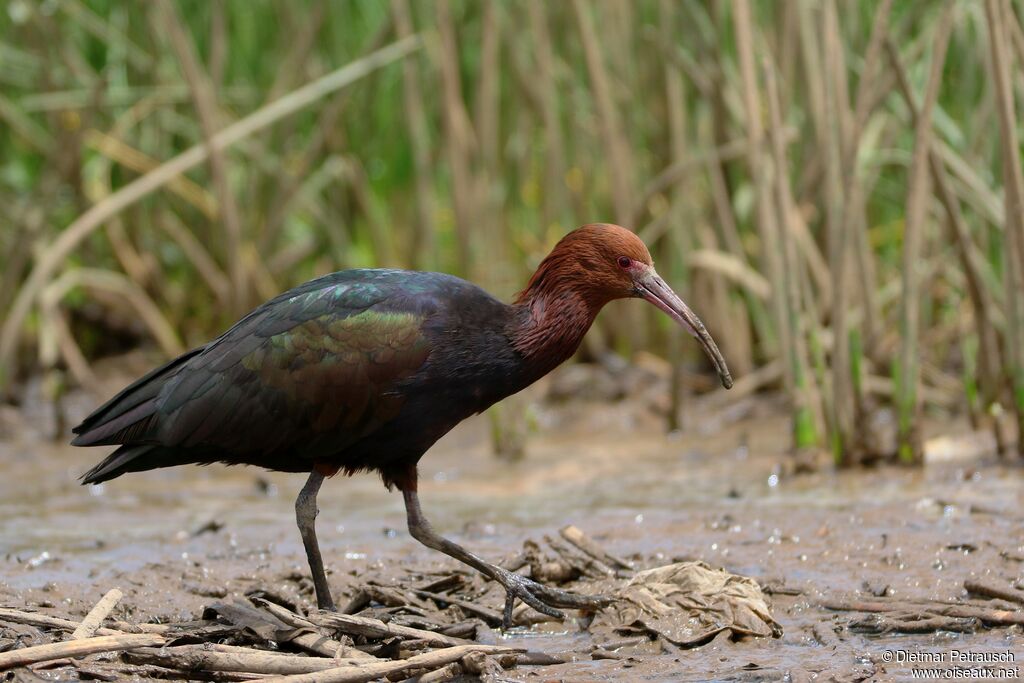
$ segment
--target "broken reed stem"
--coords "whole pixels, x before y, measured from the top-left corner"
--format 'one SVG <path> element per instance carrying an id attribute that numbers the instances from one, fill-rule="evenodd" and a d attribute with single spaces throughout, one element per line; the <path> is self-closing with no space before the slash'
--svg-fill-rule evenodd
<path id="1" fill-rule="evenodd" d="M 123 651 L 139 648 L 159 646 L 163 644 L 165 640 L 163 636 L 155 634 L 120 634 L 95 637 L 23 648 L 0 653 L 0 672 L 15 667 L 22 667 L 42 662 L 71 657 L 77 657 L 104 652 Z"/>
<path id="2" fill-rule="evenodd" d="M 82 624 L 74 621 L 33 612 L 29 612 L 7 608 L 0 608 L 0 621 L 35 626 L 50 629 L 57 629 L 65 631 L 74 631 Z M 124 635 L 123 631 L 100 627 L 94 632 L 100 635 Z"/>
<path id="3" fill-rule="evenodd" d="M 185 645 L 156 649 L 143 648 L 126 656 L 131 663 L 156 665 L 169 669 L 188 671 L 240 672 L 273 675 L 289 675 L 310 673 L 343 667 L 357 666 L 368 661 L 364 658 L 337 658 L 291 655 L 274 652 L 262 652 L 244 647 L 226 651 L 223 645 L 213 650 L 206 645 Z"/>
<path id="4" fill-rule="evenodd" d="M 990 50 L 1002 145 L 1006 246 L 1003 251 L 1005 299 L 1006 303 L 1008 363 L 1008 383 L 1013 393 L 1013 408 L 1016 415 L 1018 428 L 1018 454 L 1024 454 L 1024 302 L 1020 292 L 1024 290 L 1024 175 L 1019 154 L 1019 143 L 1011 74 L 1011 57 L 1008 51 L 1006 33 L 1011 22 L 1016 23 L 1016 17 L 1011 7 L 1002 0 L 986 0 L 985 8 L 989 29 Z"/>
<path id="5" fill-rule="evenodd" d="M 431 631 L 384 622 L 373 618 L 337 613 L 318 612 L 308 615 L 308 620 L 318 625 L 339 630 L 346 633 L 374 638 L 397 638 L 409 640 L 422 640 L 434 647 L 451 647 L 467 644 L 466 640 L 455 638 Z"/>
<path id="6" fill-rule="evenodd" d="M 74 631 L 70 637 L 71 640 L 75 640 L 92 637 L 105 619 L 124 595 L 119 589 L 115 588 L 107 592 L 86 616 L 81 623 Z"/>
<path id="7" fill-rule="evenodd" d="M 6 389 L 11 378 L 12 361 L 19 334 L 37 296 L 56 270 L 81 242 L 111 217 L 162 187 L 185 172 L 206 160 L 210 149 L 204 142 L 192 147 L 123 187 L 86 211 L 60 232 L 59 236 L 42 250 L 26 280 L 22 285 L 0 330 L 0 389 Z M 226 148 L 363 77 L 419 48 L 419 39 L 415 36 L 400 40 L 336 70 L 293 91 L 218 132 L 210 142 L 215 148 Z"/>
<path id="8" fill-rule="evenodd" d="M 938 94 L 952 23 L 952 3 L 944 8 L 934 37 L 930 71 L 920 115 L 916 125 L 912 161 L 910 166 L 902 261 L 901 342 L 897 398 L 899 459 L 907 463 L 921 462 L 923 455 L 918 419 L 920 412 L 919 384 L 920 380 L 919 358 L 920 302 L 920 281 L 918 272 L 929 191 L 928 157 L 932 134 L 932 114 Z"/>
<path id="9" fill-rule="evenodd" d="M 264 679 L 269 683 L 366 683 L 382 678 L 394 679 L 418 670 L 433 670 L 461 660 L 465 656 L 475 653 L 490 654 L 513 654 L 524 650 L 517 648 L 483 645 L 461 645 L 414 656 L 403 660 L 374 663 L 359 663 L 348 666 L 328 669 L 320 672 L 300 675 Z"/>

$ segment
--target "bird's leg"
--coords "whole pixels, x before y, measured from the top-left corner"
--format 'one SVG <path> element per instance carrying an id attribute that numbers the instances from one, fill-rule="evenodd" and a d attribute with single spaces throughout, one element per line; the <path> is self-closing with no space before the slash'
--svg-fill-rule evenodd
<path id="1" fill-rule="evenodd" d="M 403 493 L 407 514 L 408 527 L 411 535 L 426 546 L 450 556 L 476 569 L 486 576 L 502 585 L 507 590 L 503 618 L 503 629 L 511 627 L 514 602 L 516 597 L 539 612 L 563 620 L 565 616 L 557 607 L 595 611 L 613 602 L 609 598 L 597 596 L 582 596 L 545 586 L 530 579 L 487 562 L 459 545 L 437 534 L 422 513 L 416 490 L 404 489 Z"/>
<path id="2" fill-rule="evenodd" d="M 318 607 L 322 610 L 332 611 L 336 610 L 327 580 L 315 530 L 315 520 L 318 513 L 316 498 L 324 479 L 324 475 L 314 470 L 300 492 L 295 502 L 296 520 L 305 549 L 315 589 Z"/>

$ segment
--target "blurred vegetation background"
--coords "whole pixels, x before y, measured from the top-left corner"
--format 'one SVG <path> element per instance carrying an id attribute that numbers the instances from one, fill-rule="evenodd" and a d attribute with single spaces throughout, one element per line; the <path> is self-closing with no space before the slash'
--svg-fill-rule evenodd
<path id="1" fill-rule="evenodd" d="M 911 463 L 921 458 L 921 415 L 965 412 L 1009 454 L 1024 417 L 1024 179 L 1021 172 L 1019 99 L 1024 91 L 1024 3 L 1008 0 L 896 3 L 825 0 L 365 1 L 289 0 L 7 0 L 0 15 L 0 387 L 15 401 L 23 379 L 42 374 L 54 399 L 71 383 L 94 387 L 93 361 L 128 348 L 154 343 L 168 356 L 209 339 L 254 305 L 301 281 L 339 268 L 391 266 L 448 271 L 478 282 L 507 300 L 561 235 L 583 222 L 608 221 L 630 226 L 649 244 L 661 271 L 704 319 L 733 367 L 737 395 L 774 388 L 787 398 L 796 449 L 828 448 L 839 462 L 854 464 L 872 456 L 866 424 L 876 406 L 892 406 L 899 423 L 899 457 Z M 651 349 L 673 364 L 671 427 L 688 393 L 708 391 L 714 382 L 696 371 L 703 358 L 651 308 L 619 302 L 601 317 L 583 352 L 591 358 Z"/>

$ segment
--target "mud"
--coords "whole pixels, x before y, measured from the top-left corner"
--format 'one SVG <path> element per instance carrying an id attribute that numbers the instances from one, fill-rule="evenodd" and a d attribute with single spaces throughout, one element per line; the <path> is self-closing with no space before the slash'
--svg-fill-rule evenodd
<path id="1" fill-rule="evenodd" d="M 979 624 L 964 633 L 878 634 L 847 628 L 866 615 L 825 609 L 821 604 L 834 598 L 950 601 L 965 598 L 964 581 L 978 579 L 1009 585 L 1024 580 L 1024 515 L 1020 468 L 983 457 L 947 457 L 918 471 L 897 467 L 791 475 L 786 422 L 769 397 L 714 411 L 692 405 L 684 434 L 664 435 L 657 420 L 628 403 L 557 406 L 533 405 L 538 432 L 530 441 L 526 461 L 503 464 L 488 454 L 486 419 L 469 421 L 439 443 L 421 462 L 421 499 L 434 527 L 488 558 L 498 560 L 516 555 L 524 542 L 574 523 L 611 552 L 646 566 L 693 559 L 756 579 L 772 593 L 773 615 L 785 630 L 781 639 L 717 639 L 697 649 L 667 651 L 644 642 L 595 658 L 596 637 L 574 623 L 540 624 L 501 636 L 501 642 L 575 657 L 573 664 L 506 670 L 509 680 L 889 680 L 910 677 L 912 664 L 899 662 L 901 652 L 968 652 L 1017 660 L 995 666 L 1024 672 L 1024 636 L 1019 625 L 994 628 Z M 107 589 L 117 586 L 126 594 L 114 616 L 135 621 L 181 621 L 195 618 L 212 602 L 261 590 L 307 606 L 312 596 L 292 505 L 303 478 L 242 468 L 189 467 L 132 475 L 93 488 L 79 486 L 75 478 L 103 455 L 102 449 L 71 449 L 47 438 L 53 419 L 42 402 L 1 414 L 0 458 L 0 604 L 72 617 L 84 615 Z M 336 598 L 341 605 L 368 576 L 384 581 L 455 568 L 456 563 L 419 546 L 406 532 L 401 497 L 366 476 L 329 481 L 320 494 L 319 536 Z M 945 449 L 969 428 L 950 419 L 931 423 L 928 436 Z M 69 420 L 84 414 L 96 399 L 83 394 L 68 401 Z"/>

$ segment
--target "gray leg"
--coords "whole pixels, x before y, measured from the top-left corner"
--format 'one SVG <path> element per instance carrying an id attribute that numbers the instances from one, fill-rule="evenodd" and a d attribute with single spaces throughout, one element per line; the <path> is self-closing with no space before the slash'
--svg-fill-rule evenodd
<path id="1" fill-rule="evenodd" d="M 582 596 L 548 587 L 487 562 L 453 542 L 437 534 L 423 515 L 416 490 L 403 490 L 409 531 L 414 538 L 429 548 L 442 552 L 476 569 L 486 576 L 502 585 L 506 591 L 506 600 L 502 627 L 509 628 L 512 624 L 512 611 L 516 597 L 539 612 L 561 619 L 566 615 L 555 607 L 580 609 L 594 611 L 611 603 L 610 599 L 598 596 Z"/>
<path id="2" fill-rule="evenodd" d="M 316 500 L 317 495 L 325 476 L 313 470 L 297 498 L 295 505 L 297 523 L 305 549 L 313 580 L 319 609 L 331 611 L 336 610 L 329 588 L 315 531 L 315 521 L 318 511 Z"/>

